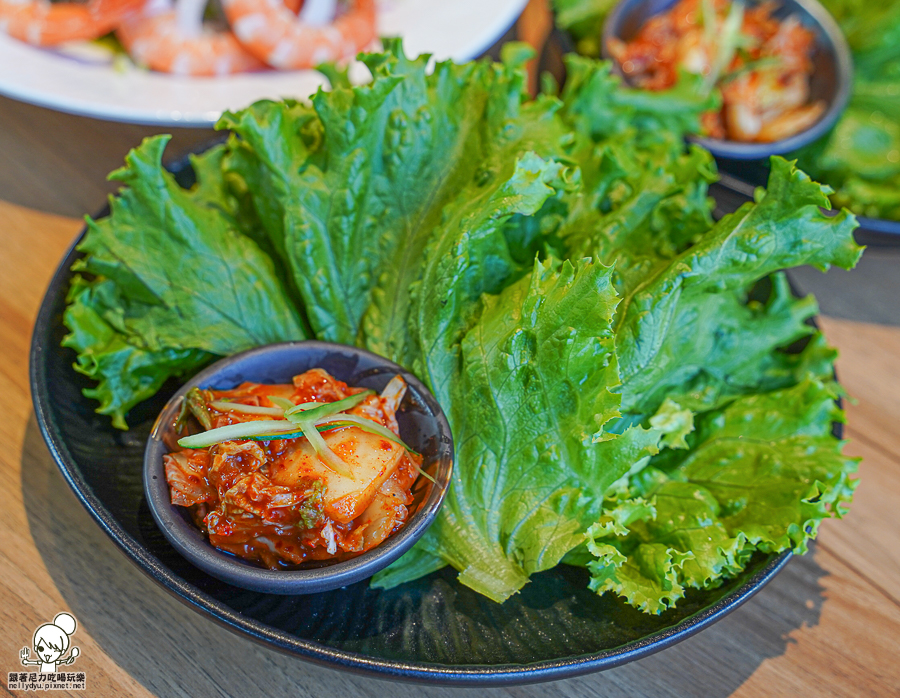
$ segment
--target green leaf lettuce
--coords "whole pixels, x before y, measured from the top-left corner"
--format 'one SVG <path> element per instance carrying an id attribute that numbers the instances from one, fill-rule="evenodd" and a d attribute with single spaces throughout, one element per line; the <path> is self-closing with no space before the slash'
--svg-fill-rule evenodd
<path id="1" fill-rule="evenodd" d="M 357 87 L 332 70 L 333 90 L 315 94 L 309 102 L 262 102 L 223 117 L 219 125 L 232 131 L 228 141 L 192 161 L 198 182 L 185 190 L 160 166 L 165 138 L 149 139 L 113 175 L 125 185 L 105 219 L 90 221 L 64 316 L 79 369 L 99 382 L 89 393 L 121 428 L 129 408 L 156 392 L 167 378 L 193 372 L 212 359 L 266 343 L 309 337 L 363 346 L 411 368 L 430 387 L 448 416 L 457 449 L 452 485 L 435 523 L 412 551 L 377 576 L 374 584 L 389 588 L 451 564 L 462 583 L 501 603 L 532 577 L 564 561 L 588 568 L 596 592 L 612 591 L 649 613 L 676 604 L 687 588 L 711 586 L 742 568 L 752 551 L 802 550 L 823 517 L 839 513 L 852 492 L 853 461 L 843 457 L 829 427 L 836 419 L 833 352 L 808 320 L 817 312 L 814 300 L 793 298 L 782 270 L 801 264 L 852 267 L 861 251 L 852 241 L 853 217 L 822 214 L 827 192 L 784 159 L 775 159 L 768 191 L 735 213 L 714 223 L 707 189 L 716 176 L 711 155 L 682 141 L 711 102 L 689 86 L 650 95 L 625 88 L 605 64 L 573 57 L 564 91 L 528 99 L 521 65 L 527 54 L 514 46 L 504 52 L 504 62 L 439 63 L 429 72 L 426 57 L 408 60 L 395 40 L 382 53 L 362 56 L 374 79 Z"/>

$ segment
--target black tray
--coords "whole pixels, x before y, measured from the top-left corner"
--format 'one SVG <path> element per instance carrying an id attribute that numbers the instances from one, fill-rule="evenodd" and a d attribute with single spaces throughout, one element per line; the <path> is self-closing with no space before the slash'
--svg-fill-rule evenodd
<path id="1" fill-rule="evenodd" d="M 365 581 L 337 590 L 310 596 L 288 597 L 247 591 L 221 582 L 197 569 L 178 554 L 159 531 L 147 507 L 142 487 L 142 462 L 145 443 L 158 412 L 178 386 L 171 381 L 153 398 L 129 412 L 130 432 L 112 429 L 109 418 L 94 413 L 95 404 L 80 392 L 91 382 L 73 370 L 74 351 L 59 348 L 66 330 L 61 321 L 73 262 L 81 255 L 72 247 L 57 269 L 40 308 L 32 340 L 30 360 L 30 383 L 38 425 L 53 457 L 80 502 L 129 559 L 157 583 L 194 609 L 224 626 L 268 646 L 303 659 L 364 674 L 429 683 L 467 685 L 510 684 L 551 680 L 607 669 L 651 654 L 685 639 L 733 611 L 760 590 L 788 561 L 792 554 L 756 555 L 742 574 L 713 590 L 690 590 L 677 607 L 657 616 L 647 616 L 610 594 L 599 596 L 588 590 L 585 570 L 563 565 L 538 575 L 518 594 L 501 606 L 460 585 L 450 567 L 389 591 L 371 590 Z M 183 159 L 172 168 L 183 185 L 191 183 L 192 172 Z"/>

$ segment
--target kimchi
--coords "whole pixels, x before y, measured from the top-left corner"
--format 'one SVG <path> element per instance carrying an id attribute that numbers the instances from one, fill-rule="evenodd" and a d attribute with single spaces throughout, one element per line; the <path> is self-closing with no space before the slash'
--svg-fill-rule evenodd
<path id="1" fill-rule="evenodd" d="M 607 49 L 631 84 L 651 90 L 662 90 L 675 85 L 679 70 L 702 75 L 707 89 L 719 88 L 722 96 L 722 109 L 705 113 L 702 120 L 706 136 L 748 142 L 771 142 L 784 139 L 812 126 L 825 113 L 825 102 L 810 100 L 810 77 L 814 69 L 811 58 L 815 35 L 794 16 L 779 19 L 774 16 L 775 2 L 765 2 L 748 7 L 739 2 L 731 3 L 726 0 L 680 0 L 672 9 L 648 19 L 631 42 L 610 38 Z"/>
<path id="2" fill-rule="evenodd" d="M 407 387 L 401 376 L 394 377 L 380 393 L 349 386 L 319 368 L 294 376 L 292 384 L 245 383 L 232 390 L 219 391 L 194 389 L 187 394 L 177 428 L 182 430 L 190 421 L 199 431 L 178 441 L 182 449 L 164 456 L 165 472 L 173 504 L 188 508 L 193 519 L 215 547 L 272 569 L 286 568 L 308 561 L 346 559 L 377 546 L 406 522 L 413 499 L 411 488 L 421 471 L 422 458 L 401 441 L 396 414 Z"/>

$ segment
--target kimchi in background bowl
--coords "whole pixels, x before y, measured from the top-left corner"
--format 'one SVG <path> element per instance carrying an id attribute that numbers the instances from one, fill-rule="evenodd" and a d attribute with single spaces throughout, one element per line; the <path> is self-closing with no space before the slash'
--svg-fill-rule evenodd
<path id="1" fill-rule="evenodd" d="M 820 138 L 832 128 L 848 103 L 851 94 L 853 77 L 853 63 L 847 43 L 837 24 L 824 7 L 815 0 L 775 0 L 776 9 L 773 15 L 781 21 L 794 14 L 803 25 L 813 31 L 815 40 L 812 58 L 813 72 L 810 78 L 810 103 L 822 100 L 828 105 L 820 119 L 810 127 L 788 138 L 770 143 L 752 143 L 695 136 L 688 139 L 709 150 L 716 157 L 744 160 L 762 159 L 796 150 Z M 603 58 L 614 60 L 607 49 L 609 38 L 617 38 L 626 42 L 634 39 L 645 22 L 651 17 L 666 11 L 676 4 L 677 0 L 621 0 L 607 17 L 603 28 L 602 39 Z M 621 75 L 620 67 L 613 61 L 616 71 Z M 747 6 L 760 3 L 748 1 Z"/>
<path id="2" fill-rule="evenodd" d="M 198 568 L 221 580 L 246 589 L 275 594 L 308 594 L 334 589 L 368 578 L 397 559 L 413 546 L 433 521 L 449 487 L 454 455 L 452 437 L 446 417 L 430 391 L 411 373 L 382 357 L 355 347 L 316 341 L 306 341 L 268 345 L 220 360 L 192 378 L 174 394 L 160 414 L 148 440 L 144 456 L 143 483 L 148 506 L 157 526 L 178 552 Z M 172 504 L 162 456 L 170 451 L 165 442 L 173 443 L 171 431 L 187 392 L 195 387 L 224 390 L 246 381 L 261 383 L 290 383 L 293 376 L 318 367 L 353 387 L 371 388 L 378 392 L 397 374 L 407 382 L 408 390 L 396 415 L 401 437 L 409 446 L 423 455 L 422 469 L 434 478 L 434 483 L 420 475 L 411 488 L 414 500 L 407 520 L 403 527 L 374 548 L 348 560 L 337 562 L 309 562 L 294 569 L 270 570 L 215 548 L 191 520 L 188 509 Z"/>

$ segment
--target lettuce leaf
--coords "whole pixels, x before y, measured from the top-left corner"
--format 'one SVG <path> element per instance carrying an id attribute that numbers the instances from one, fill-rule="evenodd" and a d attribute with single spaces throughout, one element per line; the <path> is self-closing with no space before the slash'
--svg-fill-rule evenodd
<path id="1" fill-rule="evenodd" d="M 407 330 L 411 284 L 418 279 L 424 251 L 449 206 L 466 201 L 465 192 L 487 200 L 511 177 L 518 157 L 530 150 L 545 158 L 562 151 L 559 142 L 566 132 L 552 117 L 558 106 L 551 99 L 523 103 L 523 78 L 515 63 L 438 63 L 429 75 L 426 58 L 406 59 L 397 40 L 387 40 L 385 54 L 362 55 L 374 78 L 368 86 L 337 85 L 312 97 L 312 108 L 294 103 L 260 103 L 238 114 L 226 114 L 218 126 L 234 131 L 232 169 L 255 194 L 259 217 L 276 247 L 285 256 L 316 336 L 329 341 L 364 344 L 374 351 L 407 364 L 413 360 Z"/>
<path id="2" fill-rule="evenodd" d="M 690 451 L 666 451 L 651 460 L 647 468 L 633 475 L 612 512 L 639 510 L 620 526 L 596 524 L 588 530 L 590 560 L 570 558 L 569 562 L 586 564 L 592 574 L 591 588 L 616 592 L 647 612 L 658 613 L 674 604 L 687 587 L 705 588 L 741 570 L 755 549 L 769 554 L 790 550 L 803 554 L 823 518 L 843 516 L 857 482 L 848 478 L 856 471 L 858 460 L 841 455 L 842 444 L 831 435 L 831 423 L 843 420 L 843 412 L 835 405 L 836 385 L 811 378 L 787 389 L 738 398 L 726 408 L 706 413 L 699 420 L 697 431 L 689 437 Z"/>
<path id="3" fill-rule="evenodd" d="M 192 190 L 183 189 L 160 163 L 168 136 L 147 139 L 126 157 L 126 166 L 109 176 L 127 186 L 110 201 L 111 215 L 98 221 L 88 219 L 88 232 L 78 249 L 85 255 L 73 268 L 80 273 L 71 289 L 64 321 L 70 332 L 62 343 L 80 352 L 76 368 L 100 383 L 87 394 L 101 401 L 99 412 L 112 415 L 115 427 L 125 428 L 124 414 L 135 404 L 155 393 L 168 377 L 194 371 L 216 355 L 224 356 L 272 342 L 307 338 L 298 310 L 289 302 L 272 261 L 251 238 L 239 231 L 221 172 L 222 149 L 216 148 L 193 160 L 198 183 Z"/>
<path id="4" fill-rule="evenodd" d="M 617 415 L 618 396 L 609 389 L 618 382 L 611 325 L 616 301 L 609 268 L 584 261 L 574 264 L 550 260 L 536 263 L 531 277 L 522 279 L 495 296 L 484 296 L 479 319 L 461 340 L 459 373 L 436 385 L 445 405 L 458 450 L 452 486 L 436 522 L 417 547 L 460 569 L 460 582 L 500 602 L 523 586 L 532 573 L 556 566 L 565 553 L 584 541 L 583 530 L 600 512 L 600 500 L 590 495 L 604 491 L 633 465 L 632 456 L 613 441 L 597 436 L 604 424 Z M 420 557 L 403 562 L 411 568 L 402 578 L 396 568 L 376 580 L 382 587 L 419 572 Z M 632 429 L 646 455 L 655 451 L 656 434 Z M 611 457 L 615 451 L 627 457 Z"/>
<path id="5" fill-rule="evenodd" d="M 696 409 L 712 409 L 738 394 L 781 387 L 766 374 L 772 369 L 772 353 L 811 332 L 803 322 L 817 311 L 813 301 L 792 301 L 785 280 L 777 278 L 768 304 L 747 303 L 747 290 L 765 276 L 795 265 L 808 264 L 825 271 L 832 263 L 847 269 L 854 267 L 863 249 L 853 241 L 852 231 L 858 224 L 847 210 L 828 217 L 819 208 L 828 206 L 827 190 L 782 158 L 773 158 L 769 186 L 756 203 L 747 204 L 718 222 L 695 244 L 670 263 L 654 271 L 624 299 L 617 318 L 617 343 L 623 387 L 622 411 L 648 415 L 654 413 L 666 397 Z"/>
<path id="6" fill-rule="evenodd" d="M 615 0 L 554 0 L 553 5 L 555 12 L 555 23 L 561 28 L 569 31 L 579 42 L 578 47 L 581 54 L 598 58 L 600 54 L 600 40 L 604 19 L 616 5 Z"/>
<path id="7" fill-rule="evenodd" d="M 362 56 L 374 79 L 357 87 L 335 72 L 332 91 L 316 93 L 311 102 L 261 102 L 224 117 L 219 126 L 233 131 L 227 143 L 194 160 L 197 185 L 183 190 L 159 165 L 165 139 L 145 141 L 115 176 L 126 185 L 105 220 L 91 223 L 68 299 L 66 344 L 78 350 L 77 368 L 100 381 L 89 393 L 121 428 L 128 408 L 157 391 L 165 378 L 194 370 L 212 358 L 264 343 L 309 336 L 364 346 L 414 370 L 433 391 L 451 422 L 457 450 L 452 486 L 434 525 L 410 552 L 376 577 L 375 586 L 391 587 L 451 564 L 462 582 L 499 603 L 522 588 L 531 575 L 564 561 L 589 567 L 595 591 L 612 590 L 649 613 L 671 606 L 692 586 L 710 586 L 741 569 L 752 551 L 801 550 L 819 522 L 849 500 L 853 467 L 829 432 L 836 389 L 831 382 L 835 353 L 809 323 L 816 302 L 793 297 L 781 270 L 798 264 L 853 266 L 861 251 L 852 241 L 853 218 L 845 212 L 826 217 L 827 192 L 786 161 L 775 159 L 768 193 L 715 224 L 707 191 L 716 171 L 710 154 L 682 141 L 711 103 L 688 84 L 652 96 L 626 89 L 604 64 L 573 57 L 563 93 L 527 99 L 521 67 L 527 53 L 509 47 L 502 63 L 437 64 L 429 73 L 426 58 L 408 60 L 397 41 L 387 41 L 385 53 Z"/>

